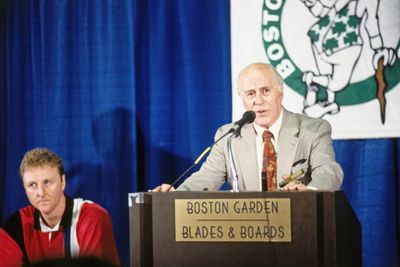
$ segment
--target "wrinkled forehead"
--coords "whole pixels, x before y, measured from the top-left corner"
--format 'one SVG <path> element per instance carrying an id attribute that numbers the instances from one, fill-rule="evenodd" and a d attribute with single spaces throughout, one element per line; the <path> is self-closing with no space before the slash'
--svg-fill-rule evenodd
<path id="1" fill-rule="evenodd" d="M 261 88 L 265 87 L 272 88 L 278 85 L 274 76 L 274 74 L 271 70 L 264 68 L 258 68 L 254 67 L 254 68 L 247 69 L 243 71 L 242 72 L 239 77 L 238 82 L 238 90 L 240 91 L 244 91 Z"/>

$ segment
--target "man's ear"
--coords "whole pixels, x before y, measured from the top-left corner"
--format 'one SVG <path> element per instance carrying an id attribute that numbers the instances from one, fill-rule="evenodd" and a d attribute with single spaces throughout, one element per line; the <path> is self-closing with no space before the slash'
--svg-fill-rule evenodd
<path id="1" fill-rule="evenodd" d="M 66 186 L 66 178 L 64 173 L 61 178 L 62 179 L 63 189 L 64 190 Z"/>

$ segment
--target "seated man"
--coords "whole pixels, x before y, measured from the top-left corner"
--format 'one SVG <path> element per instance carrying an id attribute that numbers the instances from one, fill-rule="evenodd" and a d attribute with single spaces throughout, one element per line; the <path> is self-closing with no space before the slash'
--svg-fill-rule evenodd
<path id="1" fill-rule="evenodd" d="M 315 119 L 287 111 L 282 105 L 283 97 L 283 80 L 271 65 L 263 63 L 255 63 L 248 66 L 240 72 L 238 80 L 238 92 L 247 111 L 254 111 L 256 115 L 254 123 L 244 125 L 240 133 L 232 142 L 233 156 L 239 181 L 239 191 L 270 191 L 279 189 L 288 190 L 300 190 L 317 189 L 336 190 L 340 188 L 343 180 L 343 171 L 335 159 L 331 136 L 331 126 L 327 121 L 320 119 Z M 207 159 L 199 171 L 190 176 L 178 189 L 191 191 L 218 190 L 226 180 L 232 185 L 232 170 L 227 147 L 227 138 L 224 138 L 213 147 Z M 232 128 L 234 124 L 227 124 L 218 129 L 215 138 L 216 140 Z M 169 185 L 164 184 L 152 190 L 153 192 L 162 191 L 171 191 L 176 190 Z"/>
<path id="2" fill-rule="evenodd" d="M 97 204 L 80 198 L 70 198 L 64 194 L 66 181 L 62 159 L 47 149 L 37 148 L 25 153 L 19 171 L 25 191 L 31 205 L 26 206 L 10 216 L 0 229 L 0 266 L 20 266 L 51 258 L 64 258 L 86 256 L 92 256 L 108 261 L 114 265 L 120 265 L 120 262 L 114 239 L 111 220 L 106 210 Z"/>

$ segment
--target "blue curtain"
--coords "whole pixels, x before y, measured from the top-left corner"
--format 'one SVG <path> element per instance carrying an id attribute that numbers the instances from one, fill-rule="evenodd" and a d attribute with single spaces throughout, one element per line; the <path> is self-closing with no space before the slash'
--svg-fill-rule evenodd
<path id="1" fill-rule="evenodd" d="M 218 126 L 231 120 L 230 46 L 229 19 L 230 10 L 228 1 L 166 1 L 152 0 L 150 1 L 137 1 L 136 10 L 136 23 L 134 27 L 136 41 L 134 45 L 136 70 L 135 75 L 136 85 L 133 89 L 136 93 L 137 114 L 138 152 L 136 159 L 138 163 L 138 175 L 141 189 L 151 188 L 161 182 L 171 182 L 190 165 L 205 147 L 209 145 Z"/>
<path id="2" fill-rule="evenodd" d="M 399 266 L 400 236 L 400 220 L 399 216 L 400 212 L 400 151 L 399 146 L 400 142 L 398 138 L 396 139 L 345 140 L 333 142 L 337 159 L 344 171 L 345 176 L 342 188 L 356 213 L 362 225 L 363 266 Z"/>
<path id="3" fill-rule="evenodd" d="M 231 117 L 230 24 L 229 1 L 197 0 L 99 0 L 2 0 L 0 6 L 0 221 L 4 221 L 12 212 L 28 204 L 18 174 L 20 160 L 26 151 L 37 146 L 47 146 L 63 157 L 67 172 L 67 194 L 95 201 L 105 207 L 112 217 L 120 255 L 125 266 L 129 261 L 129 242 L 127 192 L 144 191 L 162 182 L 171 182 L 182 173 L 211 141 L 218 125 L 229 122 Z M 375 139 L 369 140 L 346 140 L 334 142 L 337 158 L 345 171 L 344 191 L 363 225 L 363 266 L 398 266 L 400 197 L 399 139 Z"/>
<path id="4" fill-rule="evenodd" d="M 1 218 L 5 219 L 12 211 L 27 204 L 18 174 L 19 163 L 25 151 L 37 146 L 48 147 L 60 155 L 65 161 L 67 172 L 67 193 L 72 196 L 78 196 L 98 202 L 110 212 L 113 220 L 115 233 L 120 243 L 120 252 L 125 254 L 127 242 L 120 238 L 127 235 L 126 195 L 129 191 L 137 189 L 137 183 L 134 178 L 136 170 L 136 145 L 135 116 L 137 107 L 134 100 L 136 92 L 132 89 L 135 85 L 134 74 L 135 70 L 133 44 L 133 7 L 126 2 L 119 2 L 118 6 L 112 1 L 4 1 L 3 6 L 2 22 L 4 26 L 2 50 L 5 54 L 5 86 L 1 91 L 6 95 L 5 112 L 2 117 L 6 118 L 5 127 L 5 167 L 2 171 Z"/>
<path id="5" fill-rule="evenodd" d="M 76 0 L 40 1 L 1 1 L 1 47 L 0 114 L 1 118 L 0 149 L 1 153 L 0 164 L 0 220 L 4 221 L 12 212 L 27 204 L 18 174 L 19 163 L 25 151 L 37 146 L 48 147 L 64 158 L 67 174 L 67 193 L 72 196 L 80 196 L 103 205 L 111 214 L 121 257 L 125 266 L 129 263 L 128 193 L 146 190 L 160 183 L 173 181 L 212 140 L 213 133 L 219 124 L 229 122 L 231 115 L 230 71 L 229 1 L 131 1 L 126 0 L 90 1 Z"/>

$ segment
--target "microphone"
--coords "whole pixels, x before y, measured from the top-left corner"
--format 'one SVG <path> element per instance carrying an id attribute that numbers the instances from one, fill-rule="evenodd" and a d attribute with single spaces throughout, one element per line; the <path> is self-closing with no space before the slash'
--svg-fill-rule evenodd
<path id="1" fill-rule="evenodd" d="M 253 111 L 250 110 L 245 112 L 240 120 L 234 123 L 234 125 L 229 131 L 229 132 L 233 132 L 236 136 L 240 134 L 240 131 L 243 126 L 250 123 L 254 122 L 254 121 L 256 117 L 256 113 Z"/>
<path id="2" fill-rule="evenodd" d="M 212 145 L 207 147 L 194 162 L 191 166 L 176 179 L 170 186 L 167 191 L 168 192 L 169 192 L 171 188 L 177 184 L 184 176 L 198 164 L 201 160 L 212 148 L 212 147 L 229 134 L 233 133 L 236 136 L 240 134 L 240 131 L 242 127 L 246 124 L 248 124 L 254 122 L 256 115 L 254 111 L 246 111 L 240 120 L 234 123 L 234 125 L 231 129 L 216 140 Z"/>

